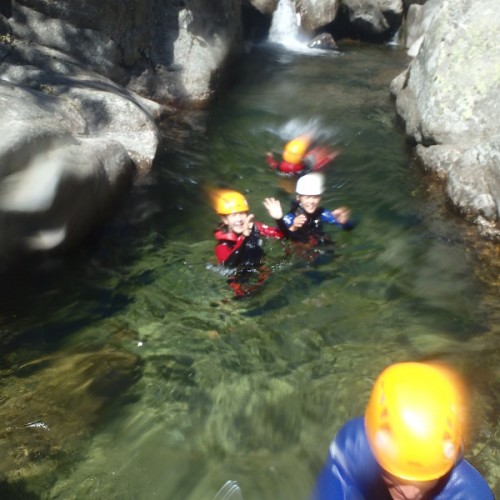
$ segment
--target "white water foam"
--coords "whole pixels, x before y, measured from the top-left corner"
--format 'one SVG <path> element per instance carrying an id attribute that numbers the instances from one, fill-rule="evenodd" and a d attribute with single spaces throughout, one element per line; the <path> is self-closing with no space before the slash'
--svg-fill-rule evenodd
<path id="1" fill-rule="evenodd" d="M 307 48 L 305 44 L 300 39 L 300 29 L 298 16 L 295 11 L 294 2 L 291 0 L 280 0 L 273 15 L 272 21 L 268 37 L 268 41 L 286 46 L 288 48 L 296 50 L 306 50 Z"/>
<path id="2" fill-rule="evenodd" d="M 294 0 L 279 0 L 276 10 L 274 11 L 268 37 L 268 42 L 279 44 L 291 51 L 296 52 L 307 53 L 311 55 L 330 55 L 334 52 L 315 48 L 308 47 L 309 37 L 300 29 L 300 15 L 295 12 L 295 4 Z"/>

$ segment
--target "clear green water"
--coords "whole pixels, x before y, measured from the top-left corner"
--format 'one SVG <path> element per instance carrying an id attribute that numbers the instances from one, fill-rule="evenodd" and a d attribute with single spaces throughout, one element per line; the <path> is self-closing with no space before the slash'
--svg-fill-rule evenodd
<path id="1" fill-rule="evenodd" d="M 390 81 L 406 67 L 407 57 L 397 48 L 351 45 L 342 55 L 290 53 L 278 48 L 256 50 L 233 72 L 233 79 L 210 111 L 192 112 L 165 130 L 165 143 L 154 170 L 134 189 L 118 217 L 73 257 L 42 261 L 36 272 L 17 273 L 2 303 L 0 326 L 4 332 L 24 335 L 2 355 L 2 405 L 7 408 L 9 388 L 27 387 L 38 379 L 42 395 L 51 378 L 43 363 L 19 383 L 19 367 L 46 355 L 69 360 L 73 354 L 105 350 L 136 353 L 142 361 L 142 378 L 123 395 L 105 394 L 116 405 L 87 423 L 95 408 L 69 406 L 52 436 L 59 434 L 61 453 L 34 461 L 39 469 L 24 468 L 26 490 L 50 499 L 148 499 L 211 500 L 227 479 L 239 482 L 244 499 L 306 499 L 334 433 L 345 420 L 362 413 L 372 382 L 381 369 L 393 361 L 438 357 L 453 362 L 471 385 L 471 430 L 467 455 L 494 487 L 498 481 L 500 354 L 498 289 L 479 280 L 460 225 L 426 190 L 427 181 L 413 164 L 388 91 Z M 268 223 L 262 204 L 263 197 L 276 196 L 287 206 L 290 196 L 263 160 L 266 150 L 279 152 L 284 142 L 306 126 L 319 128 L 325 141 L 343 150 L 328 172 L 323 206 L 349 205 L 358 224 L 353 232 L 330 231 L 336 242 L 335 258 L 313 266 L 284 257 L 281 245 L 272 241 L 265 247 L 274 273 L 259 295 L 234 303 L 224 278 L 214 270 L 212 231 L 217 223 L 203 188 L 223 184 L 245 192 L 257 219 Z M 29 418 L 50 422 L 54 387 L 44 397 L 48 407 Z M 81 418 L 86 432 L 74 431 Z M 66 393 L 63 382 L 57 384 L 59 395 Z"/>

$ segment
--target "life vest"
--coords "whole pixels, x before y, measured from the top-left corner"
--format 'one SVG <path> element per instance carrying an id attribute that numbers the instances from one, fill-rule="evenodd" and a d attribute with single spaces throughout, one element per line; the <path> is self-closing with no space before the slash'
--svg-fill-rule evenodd
<path id="1" fill-rule="evenodd" d="M 292 175 L 305 174 L 310 170 L 302 163 L 290 163 L 285 161 L 281 161 L 277 169 L 281 173 L 287 175 Z"/>
<path id="2" fill-rule="evenodd" d="M 316 246 L 320 244 L 331 242 L 330 239 L 323 229 L 323 221 L 321 217 L 324 208 L 318 207 L 317 210 L 312 214 L 307 214 L 297 202 L 292 203 L 291 211 L 295 216 L 302 215 L 306 215 L 306 221 L 303 226 L 295 231 L 289 233 L 292 240 L 307 243 L 312 246 Z"/>
<path id="3" fill-rule="evenodd" d="M 233 232 L 227 230 L 227 226 L 223 225 L 219 226 L 214 233 L 215 238 L 218 242 L 215 251 L 219 262 L 225 266 L 232 268 L 240 267 L 254 268 L 260 265 L 264 254 L 263 236 L 276 238 L 280 239 L 284 237 L 283 233 L 277 229 L 255 221 L 251 234 L 247 237 L 243 235 L 238 235 Z"/>

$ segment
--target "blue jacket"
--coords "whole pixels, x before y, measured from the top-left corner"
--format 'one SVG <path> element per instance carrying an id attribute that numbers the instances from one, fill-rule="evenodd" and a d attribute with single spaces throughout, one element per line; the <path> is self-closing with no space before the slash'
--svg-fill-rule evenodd
<path id="1" fill-rule="evenodd" d="M 325 464 L 318 477 L 312 499 L 317 500 L 390 500 L 389 494 L 381 475 L 381 468 L 376 461 L 368 442 L 365 430 L 363 417 L 358 417 L 346 423 L 340 430 L 330 445 L 329 453 Z M 460 459 L 450 472 L 439 481 L 431 496 L 432 500 L 493 500 L 494 496 L 487 483 L 475 468 L 464 459 Z"/>

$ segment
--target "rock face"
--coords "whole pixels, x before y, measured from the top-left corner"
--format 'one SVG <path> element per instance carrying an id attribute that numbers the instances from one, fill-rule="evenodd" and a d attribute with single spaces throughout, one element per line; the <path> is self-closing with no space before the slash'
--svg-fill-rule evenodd
<path id="1" fill-rule="evenodd" d="M 249 3 L 256 9 L 263 14 L 272 14 L 276 8 L 278 3 L 278 0 L 249 0 Z"/>
<path id="2" fill-rule="evenodd" d="M 332 36 L 328 33 L 322 33 L 316 37 L 308 43 L 308 47 L 316 49 L 329 50 L 337 50 L 338 48 L 336 43 Z"/>
<path id="3" fill-rule="evenodd" d="M 343 7 L 348 13 L 349 21 L 360 35 L 367 38 L 382 38 L 396 32 L 401 23 L 403 12 L 403 5 L 402 0 L 343 0 Z"/>
<path id="4" fill-rule="evenodd" d="M 332 22 L 336 17 L 339 6 L 339 0 L 303 0 L 300 2 L 296 2 L 299 4 L 298 9 L 300 17 L 301 28 L 308 32 L 312 32 Z"/>
<path id="5" fill-rule="evenodd" d="M 396 98 L 397 110 L 405 122 L 407 134 L 417 142 L 417 153 L 426 168 L 437 172 L 445 181 L 447 197 L 469 219 L 477 224 L 482 234 L 489 238 L 500 239 L 500 233 L 498 224 L 500 203 L 500 135 L 497 116 L 500 111 L 500 19 L 495 13 L 498 7 L 496 0 L 429 0 L 416 18 L 420 20 L 420 29 L 423 33 L 417 55 L 405 73 L 399 76 L 392 82 L 391 89 Z"/>
<path id="6" fill-rule="evenodd" d="M 43 46 L 71 57 L 98 73 L 129 89 L 157 102 L 179 103 L 206 102 L 215 89 L 220 68 L 232 54 L 242 50 L 241 0 L 223 0 L 216 2 L 208 0 L 188 0 L 184 1 L 144 0 L 138 2 L 131 0 L 40 0 L 12 1 L 9 22 L 14 38 Z"/>
<path id="7" fill-rule="evenodd" d="M 184 101 L 204 103 L 208 102 L 217 87 L 219 73 L 221 69 L 231 57 L 232 50 L 238 52 L 242 45 L 241 9 L 239 0 L 227 0 L 222 2 L 182 2 L 191 7 L 179 10 L 176 21 L 176 31 L 170 29 L 168 35 L 172 44 L 172 60 L 167 60 L 169 66 L 162 65 L 163 72 L 159 88 L 151 97 L 156 100 L 164 98 L 158 92 L 165 87 L 165 83 L 170 83 L 172 79 L 169 73 L 174 73 L 175 91 L 174 100 L 180 103 Z M 147 79 L 142 78 L 131 82 L 134 88 L 138 84 L 147 83 Z M 139 89 L 143 95 L 147 86 L 141 85 Z"/>
<path id="8" fill-rule="evenodd" d="M 0 126 L 0 261 L 6 264 L 12 257 L 37 251 L 44 251 L 71 244 L 81 240 L 102 216 L 112 208 L 117 199 L 129 185 L 134 171 L 134 165 L 124 145 L 116 137 L 92 136 L 88 133 L 88 125 L 82 114 L 76 111 L 69 101 L 0 81 L 0 107 L 3 119 Z"/>
<path id="9" fill-rule="evenodd" d="M 195 106 L 207 104 L 217 88 L 218 76 L 233 54 L 239 54 L 242 46 L 241 10 L 240 0 L 196 0 L 165 2 L 161 0 L 126 1 L 108 0 L 24 0 L 0 3 L 0 113 L 3 119 L 0 125 L 0 268 L 16 255 L 68 247 L 81 241 L 93 226 L 102 221 L 131 182 L 134 172 L 145 172 L 151 167 L 159 142 L 157 121 L 171 111 L 166 104 Z"/>
<path id="10" fill-rule="evenodd" d="M 324 31 L 327 26 L 341 18 L 342 32 L 368 39 L 389 39 L 397 30 L 400 26 L 403 14 L 403 0 L 280 0 L 289 2 L 295 10 L 299 21 L 300 29 L 307 35 L 314 36 L 320 32 Z M 251 0 L 251 4 L 262 13 L 271 14 L 275 11 L 279 2 L 275 0 Z"/>

